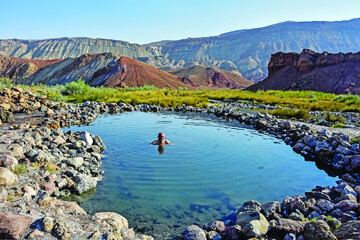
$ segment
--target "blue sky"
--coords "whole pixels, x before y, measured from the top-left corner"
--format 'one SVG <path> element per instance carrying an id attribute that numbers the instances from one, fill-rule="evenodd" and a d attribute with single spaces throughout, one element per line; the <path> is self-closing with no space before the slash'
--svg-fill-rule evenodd
<path id="1" fill-rule="evenodd" d="M 346 20 L 360 17 L 360 0 L 354 0 L 221 0 L 178 0 L 174 1 L 154 0 L 70 0 L 53 1 L 49 0 L 0 0 L 0 39 L 18 38 L 23 39 L 39 39 L 63 37 L 83 37 L 117 39 L 140 44 L 163 40 L 174 40 L 192 37 L 201 37 L 212 36 L 231 31 L 265 26 L 285 21 L 331 21 Z"/>

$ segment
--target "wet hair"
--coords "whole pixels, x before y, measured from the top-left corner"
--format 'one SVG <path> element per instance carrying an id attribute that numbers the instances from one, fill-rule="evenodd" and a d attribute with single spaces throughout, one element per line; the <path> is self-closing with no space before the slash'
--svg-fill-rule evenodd
<path id="1" fill-rule="evenodd" d="M 158 138 L 159 138 L 165 135 L 163 132 L 161 132 L 158 134 Z"/>

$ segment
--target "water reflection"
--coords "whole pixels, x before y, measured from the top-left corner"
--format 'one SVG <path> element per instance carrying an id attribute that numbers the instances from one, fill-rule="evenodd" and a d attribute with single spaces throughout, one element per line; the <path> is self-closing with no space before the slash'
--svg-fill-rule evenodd
<path id="1" fill-rule="evenodd" d="M 160 145 L 159 144 L 158 149 L 159 155 L 162 155 L 163 154 L 165 150 L 164 146 Z"/>

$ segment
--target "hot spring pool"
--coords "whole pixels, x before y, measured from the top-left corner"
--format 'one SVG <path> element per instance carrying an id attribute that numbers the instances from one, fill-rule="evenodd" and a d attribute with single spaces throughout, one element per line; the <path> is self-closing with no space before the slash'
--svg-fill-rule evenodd
<path id="1" fill-rule="evenodd" d="M 308 162 L 280 140 L 268 135 L 262 134 L 235 121 L 229 122 L 206 114 L 192 113 L 154 113 L 133 112 L 114 115 L 102 115 L 89 126 L 71 127 L 72 131 L 87 131 L 95 135 L 100 135 L 107 147 L 103 154 L 104 181 L 100 183 L 94 196 L 80 206 L 91 213 L 102 211 L 118 212 L 129 220 L 129 225 L 137 231 L 152 235 L 157 239 L 170 239 L 188 225 L 195 223 L 201 226 L 215 220 L 220 219 L 234 212 L 244 201 L 253 200 L 264 202 L 275 200 L 281 201 L 285 197 L 304 193 L 317 185 L 333 185 L 337 179 L 328 176 L 324 171 L 318 170 L 314 162 Z M 162 153 L 158 151 L 158 147 L 149 144 L 157 138 L 158 132 L 164 132 L 167 139 L 175 145 L 167 145 Z"/>

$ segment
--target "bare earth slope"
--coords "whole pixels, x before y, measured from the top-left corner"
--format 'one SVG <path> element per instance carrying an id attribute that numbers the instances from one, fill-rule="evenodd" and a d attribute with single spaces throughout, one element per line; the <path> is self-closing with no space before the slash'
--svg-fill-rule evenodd
<path id="1" fill-rule="evenodd" d="M 177 79 L 177 77 L 167 72 L 163 71 L 145 63 L 126 57 L 120 57 L 116 62 L 109 65 L 97 71 L 89 82 L 91 86 L 119 87 L 134 87 L 148 85 L 153 85 L 159 88 L 165 88 L 190 87 Z"/>
<path id="2" fill-rule="evenodd" d="M 195 65 L 190 67 L 170 72 L 175 75 L 183 82 L 189 85 L 194 87 L 209 88 L 221 88 L 242 89 L 248 87 L 254 83 L 246 79 L 240 74 L 236 72 L 232 72 L 213 67 L 209 67 L 201 65 Z"/>
<path id="3" fill-rule="evenodd" d="M 34 60 L 11 57 L 0 55 L 0 77 L 7 77 L 11 79 L 16 81 L 17 80 L 26 78 L 36 72 L 40 69 L 52 63 L 54 63 L 60 61 L 59 59 L 51 60 Z"/>
<path id="4" fill-rule="evenodd" d="M 48 66 L 42 69 L 31 76 L 18 82 L 28 84 L 32 83 L 36 84 L 40 83 L 52 85 L 59 84 L 64 84 L 81 78 L 87 82 L 93 77 L 94 72 L 106 66 L 110 63 L 114 63 L 120 56 L 115 55 L 111 53 L 104 53 L 100 54 L 85 54 L 77 58 L 68 58 L 54 64 Z"/>
<path id="5" fill-rule="evenodd" d="M 352 53 L 345 54 L 341 53 L 337 54 L 328 54 L 326 51 L 320 54 L 309 50 L 303 50 L 300 54 L 294 53 L 284 53 L 280 52 L 272 55 L 268 67 L 269 75 L 267 78 L 248 88 L 248 90 L 254 91 L 261 90 L 309 90 L 340 94 L 349 93 L 360 94 L 360 52 L 352 54 Z"/>

